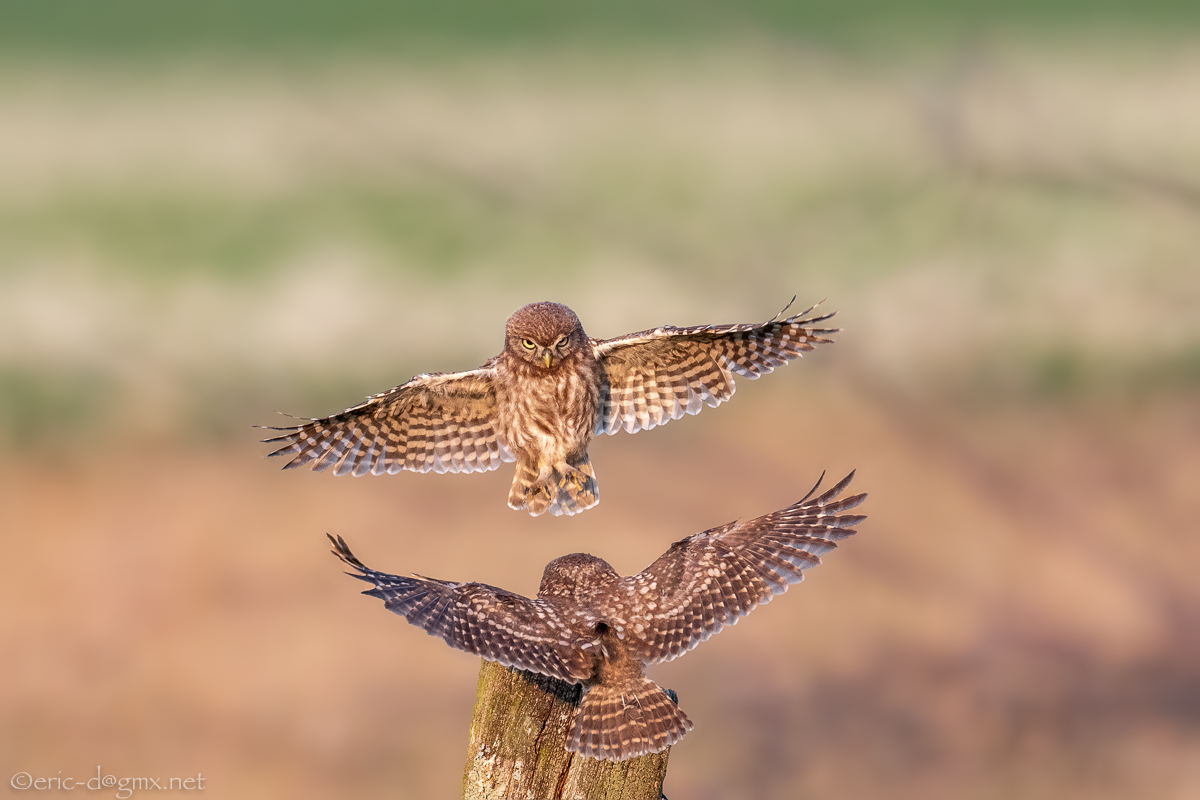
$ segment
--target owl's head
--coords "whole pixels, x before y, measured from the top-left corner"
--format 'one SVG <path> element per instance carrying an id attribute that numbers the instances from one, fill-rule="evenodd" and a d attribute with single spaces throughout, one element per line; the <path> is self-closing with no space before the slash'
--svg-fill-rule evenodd
<path id="1" fill-rule="evenodd" d="M 538 593 L 538 597 L 558 597 L 572 599 L 586 599 L 595 591 L 620 578 L 615 570 L 604 560 L 589 554 L 575 553 L 554 559 L 546 566 Z"/>
<path id="2" fill-rule="evenodd" d="M 513 356 L 543 369 L 551 369 L 580 352 L 587 342 L 587 338 L 575 313 L 565 305 L 552 302 L 540 302 L 527 305 L 517 310 L 509 319 L 506 325 L 506 350 Z"/>

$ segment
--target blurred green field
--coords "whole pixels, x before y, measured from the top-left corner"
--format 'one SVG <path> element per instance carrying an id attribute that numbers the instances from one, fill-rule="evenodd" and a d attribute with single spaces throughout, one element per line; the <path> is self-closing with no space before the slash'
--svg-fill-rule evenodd
<path id="1" fill-rule="evenodd" d="M 794 501 L 822 470 L 858 472 L 870 519 L 805 584 L 653 677 L 678 690 L 698 728 L 673 751 L 666 789 L 670 797 L 1183 798 L 1200 793 L 1200 598 L 1194 586 L 1200 434 L 1200 46 L 1189 4 L 1019 3 L 985 11 L 956 4 L 776 3 L 571 6 L 371 3 L 37 4 L 0 1 L 0 492 L 7 556 L 0 564 L 0 633 L 12 653 L 0 667 L 0 768 L 51 774 L 97 763 L 131 774 L 209 774 L 206 792 L 220 797 L 453 796 L 459 786 L 476 665 L 357 596 L 322 545 L 325 531 L 343 534 L 371 566 L 533 590 L 546 560 L 585 549 L 632 573 L 683 535 Z M 279 472 L 250 426 L 334 412 L 423 371 L 469 369 L 500 349 L 503 320 L 519 305 L 544 298 L 568 303 L 597 338 L 658 325 L 767 319 L 793 297 L 838 311 L 838 342 L 756 383 L 743 381 L 730 404 L 639 436 L 606 437 L 592 447 L 603 503 L 580 518 L 530 520 L 503 507 L 509 473 L 352 479 Z"/>
<path id="2" fill-rule="evenodd" d="M 359 62 L 296 73 L 174 67 L 148 75 L 126 68 L 11 70 L 0 76 L 0 239 L 1 433 L 11 443 L 52 439 L 56 430 L 187 426 L 206 436 L 236 436 L 256 409 L 319 405 L 320 412 L 429 368 L 471 366 L 497 348 L 498 321 L 531 297 L 557 297 L 577 308 L 598 337 L 658 324 L 768 317 L 795 293 L 802 304 L 829 296 L 852 328 L 838 364 L 864 380 L 958 396 L 1070 396 L 1188 389 L 1198 381 L 1195 209 L 1200 201 L 1200 114 L 1189 100 L 1200 88 L 1200 60 L 1192 50 L 1054 53 L 1015 47 L 964 53 L 941 64 L 901 60 L 888 66 L 800 51 L 729 51 L 675 62 L 550 54 L 435 66 Z"/>
<path id="3" fill-rule="evenodd" d="M 1200 23 L 1200 10 L 1184 0 L 1145 0 L 1136 4 L 1117 0 L 1019 0 L 1002 4 L 937 0 L 910 0 L 901 4 L 879 0 L 759 0 L 638 3 L 622 0 L 599 4 L 564 4 L 541 0 L 518 0 L 500 5 L 479 0 L 455 0 L 439 3 L 368 0 L 252 0 L 211 0 L 201 3 L 112 0 L 102 5 L 81 0 L 65 0 L 53 4 L 3 0 L 0 4 L 0 45 L 12 52 L 80 55 L 175 55 L 193 49 L 309 56 L 318 53 L 341 55 L 402 49 L 467 51 L 495 46 L 539 46 L 546 44 L 710 43 L 733 36 L 755 36 L 847 47 L 909 42 L 926 46 L 941 39 L 984 32 L 1058 37 L 1086 32 L 1174 34 Z"/>

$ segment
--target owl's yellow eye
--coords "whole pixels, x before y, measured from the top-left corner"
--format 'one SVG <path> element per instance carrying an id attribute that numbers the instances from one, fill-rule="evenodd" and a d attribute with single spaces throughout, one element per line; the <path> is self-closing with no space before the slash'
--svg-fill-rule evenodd
<path id="1" fill-rule="evenodd" d="M 530 350 L 534 349 L 536 345 L 532 340 L 528 339 L 523 339 L 522 344 L 525 348 Z"/>
<path id="2" fill-rule="evenodd" d="M 564 335 L 555 345 L 560 348 L 565 347 L 568 342 L 568 337 Z"/>

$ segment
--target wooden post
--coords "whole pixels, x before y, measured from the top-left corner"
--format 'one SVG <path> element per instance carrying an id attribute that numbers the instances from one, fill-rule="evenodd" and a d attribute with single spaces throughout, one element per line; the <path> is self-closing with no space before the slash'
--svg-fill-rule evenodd
<path id="1" fill-rule="evenodd" d="M 484 660 L 480 671 L 464 780 L 463 800 L 661 800 L 669 750 L 619 762 L 591 759 L 564 749 L 571 732 L 583 687 Z"/>

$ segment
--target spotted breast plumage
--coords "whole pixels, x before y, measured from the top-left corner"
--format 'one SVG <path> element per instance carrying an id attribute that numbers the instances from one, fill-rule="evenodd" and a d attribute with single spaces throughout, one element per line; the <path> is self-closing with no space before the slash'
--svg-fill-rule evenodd
<path id="1" fill-rule="evenodd" d="M 589 339 L 573 310 L 559 303 L 543 302 L 523 306 L 507 320 L 504 350 L 477 369 L 464 372 L 423 374 L 342 412 L 294 426 L 269 428 L 282 434 L 264 441 L 280 445 L 271 456 L 292 456 L 284 468 L 306 467 L 357 476 L 408 471 L 465 472 L 494 470 L 503 462 L 518 462 L 508 501 L 510 507 L 533 514 L 575 514 L 598 503 L 598 490 L 587 450 L 594 434 L 646 430 L 729 399 L 735 391 L 734 374 L 754 379 L 820 345 L 838 330 L 816 327 L 834 314 L 806 317 L 816 306 L 800 314 L 759 323 L 678 328 L 667 326 L 606 340 Z"/>
<path id="2" fill-rule="evenodd" d="M 388 609 L 458 649 L 507 665 L 585 686 L 568 749 L 597 759 L 622 760 L 670 747 L 692 728 L 692 723 L 660 687 L 644 675 L 646 665 L 675 659 L 797 582 L 866 517 L 844 513 L 862 503 L 865 493 L 838 499 L 853 478 L 853 472 L 832 488 L 814 498 L 821 481 L 801 500 L 787 508 L 746 521 L 734 522 L 682 539 L 639 574 L 622 578 L 602 559 L 581 552 L 556 559 L 546 566 L 536 598 L 529 598 L 488 585 L 392 575 L 364 567 L 341 538 L 330 537 L 336 555 L 356 571 L 349 574 L 373 585 L 365 594 L 382 599 Z"/>

